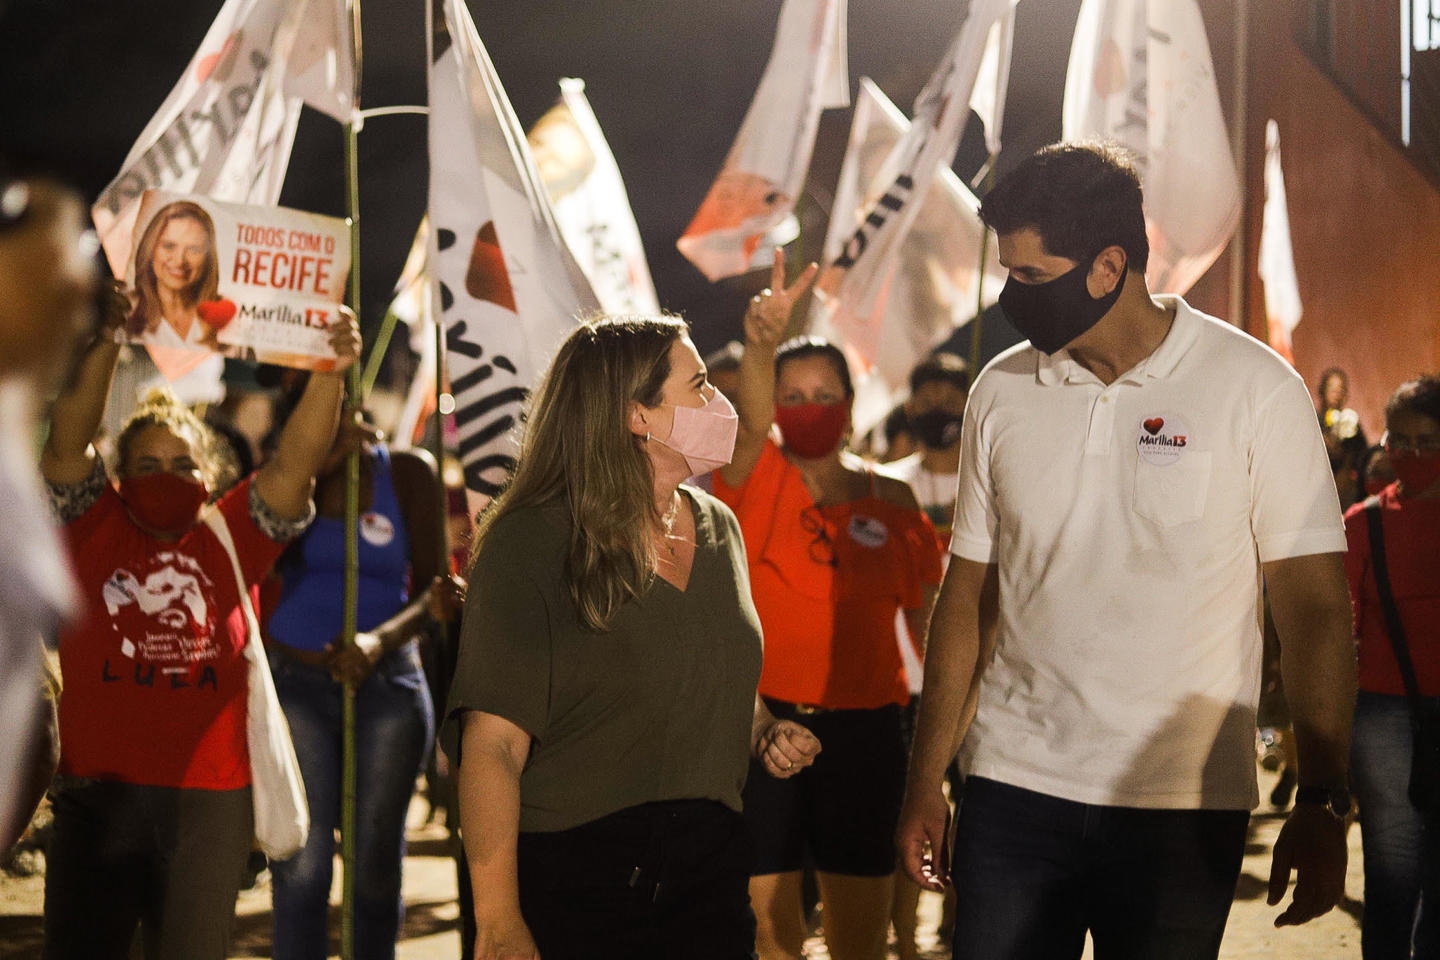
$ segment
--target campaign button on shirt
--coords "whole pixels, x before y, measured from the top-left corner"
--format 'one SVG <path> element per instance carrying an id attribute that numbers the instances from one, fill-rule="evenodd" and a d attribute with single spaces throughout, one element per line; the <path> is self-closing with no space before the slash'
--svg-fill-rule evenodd
<path id="1" fill-rule="evenodd" d="M 852 541 L 864 547 L 875 549 L 885 546 L 889 539 L 889 531 L 883 522 L 877 519 L 858 514 L 853 514 L 848 526 L 848 534 Z"/>
<path id="2" fill-rule="evenodd" d="M 395 536 L 395 527 L 392 521 L 382 513 L 371 511 L 362 515 L 360 519 L 360 533 L 366 542 L 377 547 L 383 547 L 391 543 Z"/>
<path id="3" fill-rule="evenodd" d="M 1160 466 L 1172 464 L 1181 459 L 1192 442 L 1192 436 L 1186 422 L 1174 414 L 1149 416 L 1141 422 L 1137 437 L 1137 450 L 1142 461 Z"/>

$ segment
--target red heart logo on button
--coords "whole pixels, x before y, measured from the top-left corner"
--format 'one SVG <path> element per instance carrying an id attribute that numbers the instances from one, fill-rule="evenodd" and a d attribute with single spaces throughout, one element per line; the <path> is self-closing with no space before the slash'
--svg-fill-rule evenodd
<path id="1" fill-rule="evenodd" d="M 232 300 L 222 298 L 218 300 L 202 302 L 197 305 L 196 311 L 200 319 L 217 331 L 222 330 L 235 317 L 237 310 L 236 304 Z"/>
<path id="2" fill-rule="evenodd" d="M 1163 427 L 1165 422 L 1163 418 L 1158 417 L 1145 420 L 1142 425 L 1145 430 L 1152 436 L 1156 435 Z"/>

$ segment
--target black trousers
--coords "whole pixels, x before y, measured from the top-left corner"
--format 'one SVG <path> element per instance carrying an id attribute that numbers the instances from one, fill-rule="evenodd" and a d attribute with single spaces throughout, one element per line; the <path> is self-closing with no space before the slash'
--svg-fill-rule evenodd
<path id="1" fill-rule="evenodd" d="M 1087 805 L 972 776 L 964 784 L 951 869 L 957 895 L 954 960 L 1080 960 L 1087 929 L 1094 942 L 1096 960 L 1210 960 L 1217 956 L 1242 862 L 1249 815 L 1247 811 L 1143 809 Z"/>
<path id="2" fill-rule="evenodd" d="M 54 789 L 54 834 L 47 858 L 44 957 L 48 960 L 126 960 L 137 926 L 141 927 L 146 960 L 225 960 L 235 905 L 253 837 L 252 789 L 218 791 L 142 786 L 111 782 L 87 782 Z"/>
<path id="3" fill-rule="evenodd" d="M 572 829 L 551 833 L 521 832 L 518 842 L 518 874 L 522 914 L 544 959 L 557 960 L 754 960 L 755 920 L 747 893 L 751 845 L 741 816 L 714 801 L 686 800 L 651 803 L 626 809 Z"/>

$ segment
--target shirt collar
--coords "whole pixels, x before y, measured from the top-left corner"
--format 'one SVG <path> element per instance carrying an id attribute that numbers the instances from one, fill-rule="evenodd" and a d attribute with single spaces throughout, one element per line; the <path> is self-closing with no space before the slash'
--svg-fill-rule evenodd
<path id="1" fill-rule="evenodd" d="M 1172 372 L 1197 339 L 1201 322 L 1193 309 L 1179 296 L 1167 294 L 1154 295 L 1154 300 L 1163 306 L 1174 311 L 1175 317 L 1170 329 L 1162 343 L 1153 353 L 1120 379 L 1141 382 L 1142 378 L 1163 379 Z M 1065 349 L 1050 356 L 1036 349 L 1036 378 L 1042 385 L 1051 386 L 1065 383 L 1098 382 L 1092 373 L 1075 361 Z"/>

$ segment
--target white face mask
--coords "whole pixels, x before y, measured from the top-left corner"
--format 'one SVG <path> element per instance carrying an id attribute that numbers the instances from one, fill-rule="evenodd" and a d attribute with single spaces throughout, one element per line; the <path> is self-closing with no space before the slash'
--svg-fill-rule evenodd
<path id="1" fill-rule="evenodd" d="M 728 464 L 732 458 L 738 430 L 738 415 L 726 397 L 717 390 L 703 407 L 672 406 L 674 417 L 669 439 L 665 440 L 647 435 L 647 439 L 653 439 L 683 456 L 692 476 L 703 475 Z"/>

